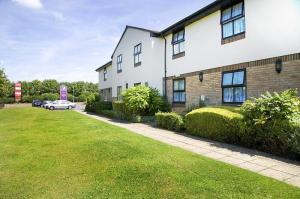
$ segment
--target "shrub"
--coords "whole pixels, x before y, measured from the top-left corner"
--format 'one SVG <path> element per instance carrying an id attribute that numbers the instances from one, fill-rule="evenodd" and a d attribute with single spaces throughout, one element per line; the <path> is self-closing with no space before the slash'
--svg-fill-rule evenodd
<path id="1" fill-rule="evenodd" d="M 178 114 L 174 112 L 159 112 L 155 114 L 156 122 L 157 126 L 163 128 L 170 130 L 172 130 L 179 131 L 183 129 L 184 125 L 184 121 L 181 115 Z"/>
<path id="2" fill-rule="evenodd" d="M 188 108 L 188 112 L 190 112 L 196 109 L 202 108 L 206 106 L 205 100 L 204 102 L 201 98 L 200 98 L 198 102 L 198 103 L 193 104 L 189 104 L 187 110 Z"/>
<path id="3" fill-rule="evenodd" d="M 110 118 L 114 118 L 115 116 L 115 111 L 111 110 L 102 110 L 101 113 L 103 115 Z"/>
<path id="4" fill-rule="evenodd" d="M 244 118 L 247 128 L 242 138 L 241 143 L 248 147 L 254 148 L 275 154 L 280 155 L 288 156 L 292 158 L 300 158 L 300 150 L 298 145 L 300 142 L 299 136 L 300 138 L 299 124 L 296 123 L 300 114 L 299 109 L 300 105 L 300 101 L 295 90 L 288 90 L 279 94 L 275 93 L 273 94 L 267 93 L 259 98 L 250 100 L 244 103 L 241 109 L 245 116 Z"/>
<path id="5" fill-rule="evenodd" d="M 41 99 L 44 100 L 54 101 L 59 99 L 59 94 L 55 93 L 45 93 L 41 95 Z"/>
<path id="6" fill-rule="evenodd" d="M 153 115 L 162 107 L 164 103 L 161 96 L 159 95 L 159 91 L 156 89 L 141 85 L 138 86 L 130 88 L 123 93 L 123 98 L 126 108 L 126 110 L 134 115 Z"/>
<path id="7" fill-rule="evenodd" d="M 187 132 L 191 134 L 219 141 L 224 141 L 230 143 L 239 143 L 239 134 L 241 133 L 241 129 L 243 129 L 243 120 L 242 122 L 243 117 L 236 109 L 225 107 L 209 107 L 205 108 L 197 109 L 191 112 L 186 115 L 186 124 Z"/>
<path id="8" fill-rule="evenodd" d="M 85 109 L 85 111 L 90 112 L 101 114 L 103 111 L 104 110 L 112 110 L 112 103 L 110 102 L 103 101 L 101 100 L 99 95 L 95 95 L 95 98 L 88 99 Z"/>
<path id="9" fill-rule="evenodd" d="M 10 98 L 4 97 L 6 98 L 0 98 L 0 104 L 11 104 L 15 102 L 15 99 L 14 98 Z"/>
<path id="10" fill-rule="evenodd" d="M 33 95 L 35 96 L 24 95 L 26 96 L 22 96 L 21 102 L 24 103 L 32 103 L 33 100 L 43 100 L 42 97 L 43 96 L 39 96 Z"/>

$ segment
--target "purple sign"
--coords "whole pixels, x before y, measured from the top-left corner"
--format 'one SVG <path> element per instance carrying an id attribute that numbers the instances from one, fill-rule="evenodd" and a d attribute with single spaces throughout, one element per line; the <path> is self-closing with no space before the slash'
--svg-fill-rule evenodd
<path id="1" fill-rule="evenodd" d="M 68 94 L 67 90 L 67 86 L 63 85 L 61 86 L 60 87 L 60 100 L 67 100 L 67 94 Z"/>

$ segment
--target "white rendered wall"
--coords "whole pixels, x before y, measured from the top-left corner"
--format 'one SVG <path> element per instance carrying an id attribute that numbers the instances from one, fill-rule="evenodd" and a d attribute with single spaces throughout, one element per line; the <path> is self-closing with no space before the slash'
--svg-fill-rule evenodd
<path id="1" fill-rule="evenodd" d="M 99 84 L 99 88 L 100 90 L 112 87 L 112 77 L 113 79 L 112 69 L 111 65 L 107 67 L 106 66 L 107 72 L 107 79 L 108 80 L 104 81 L 104 76 L 103 72 L 104 72 L 103 68 L 99 70 L 98 74 L 99 82 L 98 80 Z"/>
<path id="2" fill-rule="evenodd" d="M 172 61 L 172 34 L 167 36 L 167 76 L 171 76 L 191 72 L 228 65 L 278 56 L 296 53 L 300 53 L 300 0 L 245 0 L 246 38 L 229 44 L 221 45 L 221 39 L 220 10 L 214 13 L 185 27 L 185 56 Z"/>

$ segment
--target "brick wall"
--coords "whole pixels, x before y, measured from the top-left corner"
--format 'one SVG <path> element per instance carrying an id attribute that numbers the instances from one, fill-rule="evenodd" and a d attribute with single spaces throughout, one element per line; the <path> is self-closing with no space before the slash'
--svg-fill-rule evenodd
<path id="1" fill-rule="evenodd" d="M 173 80 L 177 78 L 185 78 L 186 82 L 186 104 L 173 106 L 174 111 L 182 112 L 192 106 L 198 103 L 201 95 L 205 95 L 205 100 L 207 104 L 216 105 L 222 104 L 222 90 L 221 86 L 222 76 L 222 72 L 242 69 L 246 68 L 246 75 L 247 97 L 257 97 L 266 92 L 267 91 L 273 92 L 275 91 L 279 92 L 287 89 L 294 88 L 300 89 L 300 54 L 295 54 L 284 56 L 271 58 L 267 59 L 244 63 L 221 67 L 211 69 L 202 71 L 204 73 L 202 82 L 199 81 L 199 71 L 180 75 L 180 77 L 167 77 L 167 94 L 169 102 L 172 103 L 173 99 Z M 283 61 L 283 67 L 281 73 L 277 73 L 275 70 L 275 61 L 280 57 Z"/>

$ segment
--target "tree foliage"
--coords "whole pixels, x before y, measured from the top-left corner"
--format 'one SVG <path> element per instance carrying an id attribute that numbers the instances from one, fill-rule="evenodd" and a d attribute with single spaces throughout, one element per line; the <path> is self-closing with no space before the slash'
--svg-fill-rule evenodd
<path id="1" fill-rule="evenodd" d="M 8 97 L 12 92 L 12 85 L 6 75 L 3 69 L 0 69 L 0 96 L 1 98 L 6 97 Z"/>

